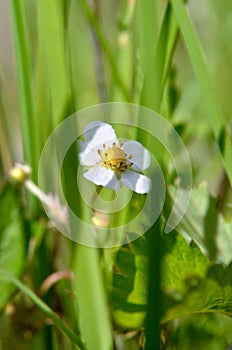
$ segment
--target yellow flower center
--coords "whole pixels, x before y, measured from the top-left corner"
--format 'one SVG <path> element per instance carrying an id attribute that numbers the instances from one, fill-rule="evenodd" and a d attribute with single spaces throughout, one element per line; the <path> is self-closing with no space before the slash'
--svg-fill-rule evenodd
<path id="1" fill-rule="evenodd" d="M 132 162 L 128 162 L 128 160 L 132 158 L 132 155 L 127 156 L 127 155 L 123 149 L 122 150 L 123 144 L 120 144 L 116 146 L 116 143 L 113 143 L 111 147 L 106 148 L 106 144 L 103 144 L 104 151 L 103 151 L 99 149 L 98 152 L 101 158 L 103 166 L 110 169 L 114 171 L 118 170 L 120 171 L 124 171 L 128 169 L 128 167 L 132 166 L 133 164 Z"/>

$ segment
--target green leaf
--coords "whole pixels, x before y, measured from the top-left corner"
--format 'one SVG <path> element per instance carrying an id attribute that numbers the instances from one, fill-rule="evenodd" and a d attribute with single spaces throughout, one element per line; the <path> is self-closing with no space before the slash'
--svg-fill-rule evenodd
<path id="1" fill-rule="evenodd" d="M 181 291 L 184 287 L 184 279 L 188 276 L 196 275 L 199 276 L 204 277 L 210 264 L 210 262 L 206 256 L 202 253 L 198 247 L 194 242 L 188 243 L 181 235 L 174 231 L 169 234 L 164 234 L 162 246 L 163 244 L 164 253 L 162 261 L 161 288 L 164 290 L 173 289 L 171 290 Z"/>
<path id="2" fill-rule="evenodd" d="M 147 307 L 147 251 L 148 247 L 145 237 L 143 236 L 133 242 L 129 245 L 125 245 L 116 252 L 115 257 L 115 263 L 113 281 L 112 301 L 114 312 L 114 321 L 119 327 L 128 329 L 142 327 Z M 203 254 L 194 242 L 189 243 L 179 234 L 173 231 L 172 233 L 162 236 L 162 241 L 163 253 L 161 271 L 161 289 L 164 291 L 171 291 L 176 295 L 184 291 L 185 286 L 184 282 L 185 278 L 192 276 L 203 277 L 206 275 L 210 262 L 207 257 Z"/>
<path id="3" fill-rule="evenodd" d="M 193 314 L 212 313 L 220 313 L 232 317 L 232 282 L 231 278 L 232 272 L 232 263 L 228 267 L 224 267 L 221 265 L 212 265 L 209 269 L 205 279 L 196 275 L 189 276 L 185 280 L 184 289 L 182 293 L 166 292 L 163 307 L 163 317 L 162 321 L 164 322 L 189 315 Z"/>
<path id="4" fill-rule="evenodd" d="M 23 234 L 21 214 L 20 211 L 19 202 L 17 198 L 17 193 L 16 189 L 9 186 L 10 185 L 5 185 L 5 187 L 1 190 L 0 195 L 0 267 L 11 273 L 14 276 L 20 276 L 22 272 L 24 266 L 25 256 L 25 238 Z M 0 278 L 0 310 L 4 307 L 11 295 L 14 290 L 12 284 L 4 279 Z"/>
<path id="5" fill-rule="evenodd" d="M 215 199 L 210 196 L 207 190 L 207 185 L 204 181 L 199 187 L 192 190 L 191 199 L 187 210 L 183 218 L 177 227 L 178 231 L 182 233 L 183 235 L 195 240 L 209 256 L 212 260 L 228 264 L 232 259 L 232 221 L 227 221 L 221 213 L 217 209 L 217 203 Z M 175 204 L 174 210 L 176 215 L 184 211 L 180 202 Z M 175 186 L 169 186 L 169 193 L 173 201 L 175 197 Z M 185 193 L 185 189 L 180 189 L 180 192 Z"/>
<path id="6" fill-rule="evenodd" d="M 133 242 L 120 248 L 115 255 L 113 282 L 113 289 L 111 295 L 111 299 L 114 311 L 113 313 L 114 317 L 114 321 L 118 327 L 126 329 L 132 329 L 142 327 L 145 316 L 147 295 L 147 258 L 146 253 L 147 247 L 145 244 L 145 238 L 141 237 Z"/>
<path id="7" fill-rule="evenodd" d="M 172 343 L 173 348 L 180 350 L 203 350 L 207 349 L 214 350 L 224 350 L 229 348 L 229 344 L 231 344 L 232 338 L 231 334 L 232 320 L 224 315 L 216 314 L 203 314 L 199 315 L 191 315 L 182 319 L 179 319 L 177 325 L 173 330 L 173 334 L 167 334 L 166 339 Z"/>

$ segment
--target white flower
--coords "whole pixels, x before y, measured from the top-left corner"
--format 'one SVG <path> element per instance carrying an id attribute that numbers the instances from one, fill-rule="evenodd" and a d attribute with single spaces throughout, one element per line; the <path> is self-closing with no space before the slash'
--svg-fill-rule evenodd
<path id="1" fill-rule="evenodd" d="M 140 194 L 149 193 L 151 186 L 151 179 L 141 174 L 141 172 L 149 167 L 151 159 L 148 150 L 143 147 L 139 142 L 130 140 L 122 143 L 117 139 L 114 129 L 111 125 L 100 121 L 93 121 L 85 129 L 83 134 L 84 138 L 84 142 L 80 142 L 81 150 L 79 154 L 80 164 L 88 168 L 88 170 L 83 174 L 85 178 L 94 183 L 114 190 L 118 189 L 123 184 L 130 188 L 132 190 Z"/>

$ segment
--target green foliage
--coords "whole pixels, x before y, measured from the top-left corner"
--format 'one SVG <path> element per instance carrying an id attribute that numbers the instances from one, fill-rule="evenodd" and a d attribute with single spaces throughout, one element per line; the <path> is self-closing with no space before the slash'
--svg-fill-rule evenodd
<path id="1" fill-rule="evenodd" d="M 178 28 L 175 21 L 170 4 L 169 3 L 165 12 L 160 31 L 159 35 L 156 49 L 153 48 L 154 44 L 154 40 L 152 39 L 150 44 L 150 48 L 151 54 L 146 56 L 150 58 L 149 59 L 145 72 L 144 84 L 143 85 L 141 97 L 141 104 L 153 109 L 158 112 L 160 111 L 163 95 L 165 84 L 167 80 L 167 77 L 177 37 Z M 156 79 L 152 79 L 155 75 Z"/>
<path id="2" fill-rule="evenodd" d="M 79 246 L 74 259 L 74 267 L 76 275 L 75 280 L 75 287 L 78 292 L 78 300 L 82 323 L 81 322 L 82 335 L 86 344 L 87 349 L 91 349 L 98 348 L 104 350 L 112 349 L 113 347 L 111 331 L 111 325 L 109 319 L 109 313 L 106 302 L 106 297 L 103 285 L 103 279 L 100 270 L 98 269 L 99 263 L 99 253 L 97 249 L 83 246 Z"/>
<path id="3" fill-rule="evenodd" d="M 38 51 L 37 74 L 38 96 L 38 106 L 37 104 L 38 114 L 42 117 L 41 132 L 43 141 L 44 143 L 51 132 L 63 118 L 70 107 L 71 92 L 68 66 L 66 58 L 65 37 L 65 21 L 62 3 L 53 0 L 48 3 L 41 1 L 37 3 L 38 23 Z M 50 96 L 52 108 L 48 108 L 47 101 L 48 94 Z M 51 119 L 51 125 L 49 125 L 46 121 Z M 43 10 L 46 6 L 46 11 Z"/>
<path id="4" fill-rule="evenodd" d="M 112 284 L 113 288 L 111 295 L 112 304 L 114 311 L 113 315 L 114 317 L 114 321 L 119 328 L 128 329 L 140 328 L 143 324 L 145 315 L 147 296 L 146 286 L 147 284 L 147 247 L 145 239 L 143 237 L 136 240 L 136 241 L 117 250 L 115 254 L 114 265 L 114 272 Z"/>
<path id="5" fill-rule="evenodd" d="M 38 163 L 39 159 L 40 143 L 37 132 L 35 112 L 35 104 L 32 86 L 32 65 L 29 46 L 28 35 L 28 31 L 26 26 L 25 3 L 21 1 L 11 1 L 12 7 L 12 19 L 14 32 L 16 57 L 18 78 L 18 85 L 20 108 L 21 126 L 22 130 L 25 159 L 32 166 L 35 171 L 33 176 L 37 176 Z"/>
<path id="6" fill-rule="evenodd" d="M 191 199 L 186 213 L 183 219 L 178 226 L 178 230 L 186 237 L 187 236 L 196 241 L 212 260 L 227 264 L 231 262 L 232 240 L 232 223 L 231 219 L 227 219 L 218 209 L 217 200 L 208 194 L 207 185 L 205 182 L 192 190 Z M 181 203 L 177 203 L 174 213 L 178 214 L 182 210 Z M 171 197 L 174 198 L 175 188 L 170 185 L 169 192 Z M 184 189 L 180 190 L 184 193 Z"/>
<path id="7" fill-rule="evenodd" d="M 179 350 L 203 350 L 209 348 L 213 350 L 224 349 L 228 349 L 231 342 L 231 331 L 232 320 L 227 317 L 221 315 L 215 314 L 201 314 L 197 315 L 193 315 L 176 320 L 176 325 L 172 328 L 173 333 L 171 337 L 169 332 L 170 330 L 170 324 L 164 331 L 163 338 L 164 336 L 164 349 L 171 349 L 175 348 Z"/>
<path id="8" fill-rule="evenodd" d="M 179 319 L 177 330 L 172 331 L 172 336 L 180 337 L 180 333 L 185 339 L 176 339 L 177 345 L 184 349 L 202 348 L 206 341 L 212 341 L 212 347 L 221 346 L 226 343 L 225 337 L 229 338 L 230 333 L 227 327 L 221 329 L 219 335 L 214 339 L 209 340 L 214 331 L 213 323 L 212 319 L 216 320 L 221 320 L 219 316 L 215 315 L 219 313 L 231 317 L 231 307 L 232 301 L 231 297 L 232 287 L 231 279 L 232 265 L 227 266 L 210 264 L 210 262 L 194 243 L 188 244 L 183 237 L 176 232 L 164 237 L 164 243 L 167 248 L 163 259 L 162 272 L 162 289 L 163 293 L 162 322 L 166 322 Z M 230 320 L 222 319 L 226 323 L 230 324 Z M 196 334 L 197 339 L 192 340 L 193 334 Z M 164 333 L 166 327 L 164 325 Z M 200 316 L 205 314 L 205 317 Z"/>
<path id="9" fill-rule="evenodd" d="M 232 284 L 231 280 L 232 266 L 214 265 L 210 261 L 202 252 L 194 242 L 188 243 L 181 235 L 175 232 L 162 236 L 162 248 L 164 252 L 162 261 L 161 278 L 162 302 L 162 323 L 164 323 L 164 333 L 166 328 L 165 323 L 181 318 L 180 324 L 184 324 L 184 318 L 199 314 L 220 314 L 232 317 L 231 311 L 232 307 Z M 136 329 L 143 324 L 144 313 L 146 310 L 146 290 L 144 289 L 146 285 L 147 255 L 147 249 L 146 240 L 142 237 L 129 245 L 119 249 L 115 254 L 113 285 L 113 289 L 111 295 L 112 303 L 114 310 L 114 320 L 118 328 L 129 329 Z M 202 342 L 201 334 L 199 334 L 199 342 Z M 205 330 L 202 330 L 202 336 L 204 339 L 204 334 Z M 191 331 L 186 329 L 186 334 Z M 196 341 L 195 347 L 199 345 Z M 211 331 L 210 325 L 208 332 Z M 199 327 L 197 325 L 191 327 Z"/>
<path id="10" fill-rule="evenodd" d="M 83 344 L 79 338 L 66 324 L 62 322 L 55 312 L 47 305 L 31 290 L 17 279 L 13 277 L 13 276 L 1 269 L 0 271 L 0 275 L 9 283 L 11 283 L 21 291 L 35 303 L 54 323 L 55 325 L 61 329 L 64 333 L 71 341 L 82 349 L 83 348 Z"/>
<path id="11" fill-rule="evenodd" d="M 10 14 L 11 20 L 4 28 L 12 27 L 14 54 L 9 60 L 9 38 L 1 37 L 0 68 L 1 89 L 0 94 L 0 174 L 4 180 L 0 192 L 0 348 L 27 350 L 47 349 L 124 350 L 147 350 L 152 348 L 166 350 L 225 350 L 232 345 L 232 233 L 231 206 L 232 190 L 231 95 L 231 20 L 232 2 L 210 1 L 154 0 L 140 1 L 127 0 L 117 1 L 60 0 L 38 1 L 11 0 L 10 5 L 0 17 L 3 22 Z M 49 135 L 59 123 L 77 110 L 102 102 L 110 101 L 138 103 L 162 114 L 176 130 L 184 141 L 190 155 L 193 171 L 193 188 L 189 206 L 183 218 L 170 234 L 163 234 L 162 229 L 173 206 L 177 187 L 173 180 L 176 175 L 174 164 L 161 145 L 144 131 L 116 125 L 118 135 L 127 128 L 129 137 L 140 141 L 152 151 L 163 170 L 167 191 L 166 201 L 160 217 L 144 236 L 119 248 L 95 249 L 75 244 L 59 234 L 51 225 L 42 209 L 25 190 L 26 184 L 16 186 L 5 182 L 12 160 L 24 161 L 32 167 L 32 179 L 36 184 L 40 154 Z M 62 183 L 66 199 L 75 213 L 92 223 L 92 211 L 80 198 L 80 192 L 73 190 L 78 164 L 76 143 L 72 145 L 62 165 Z M 118 226 L 119 216 L 121 221 L 134 218 L 143 206 L 146 197 L 135 194 L 127 207 L 116 215 L 111 214 L 113 225 Z M 63 270 L 68 271 L 69 280 L 73 270 L 73 283 L 52 279 Z M 174 212 L 178 219 L 185 209 L 181 200 L 175 203 Z M 75 237 L 84 233 L 71 224 L 71 235 Z M 178 177 L 179 191 L 184 197 L 186 193 L 182 179 Z M 182 165 L 182 154 L 175 154 L 175 162 Z M 103 190 L 108 201 L 112 194 Z M 47 289 L 41 293 L 44 282 Z"/>
<path id="12" fill-rule="evenodd" d="M 209 266 L 210 266 L 210 262 L 200 250 L 194 242 L 189 243 L 179 234 L 175 230 L 171 233 L 163 236 L 163 245 L 164 253 L 162 261 L 161 286 L 162 290 L 175 290 L 181 292 L 184 287 L 184 281 L 187 276 L 195 275 L 203 278 L 205 275 Z"/>
<path id="13" fill-rule="evenodd" d="M 166 302 L 168 306 L 168 310 L 163 317 L 163 322 L 193 314 L 210 313 L 220 313 L 231 317 L 232 315 L 231 311 L 232 301 L 231 294 L 232 290 L 231 277 L 232 266 L 224 267 L 221 265 L 213 265 L 208 271 L 205 278 L 202 278 L 196 275 L 186 277 L 184 287 L 182 293 L 167 293 L 166 298 L 167 298 Z"/>
<path id="14" fill-rule="evenodd" d="M 23 271 L 26 251 L 26 246 L 25 237 L 23 233 L 23 222 L 22 222 L 20 205 L 18 189 L 7 184 L 1 188 L 0 193 L 0 265 L 1 269 L 4 269 L 8 271 L 13 275 L 17 277 L 21 276 Z M 0 310 L 4 307 L 8 301 L 12 293 L 15 289 L 10 282 L 0 277 Z"/>
<path id="15" fill-rule="evenodd" d="M 232 151 L 231 136 L 225 117 L 218 99 L 209 74 L 205 57 L 198 38 L 192 25 L 189 16 L 182 0 L 172 0 L 171 2 L 176 19 L 178 23 L 186 45 L 194 69 L 204 96 L 206 105 L 208 109 L 209 122 L 210 122 L 212 130 L 217 141 L 220 149 L 226 171 L 232 185 L 232 160 L 231 155 Z"/>

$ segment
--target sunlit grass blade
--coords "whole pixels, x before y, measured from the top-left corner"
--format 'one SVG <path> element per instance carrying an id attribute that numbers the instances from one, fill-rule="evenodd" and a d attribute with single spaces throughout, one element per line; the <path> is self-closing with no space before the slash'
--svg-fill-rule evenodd
<path id="1" fill-rule="evenodd" d="M 94 350 L 98 349 L 105 350 L 113 350 L 113 345 L 111 324 L 108 307 L 107 305 L 106 294 L 99 256 L 99 250 L 96 248 L 86 247 L 80 245 L 76 247 L 76 251 L 74 263 L 76 287 L 77 292 L 81 323 L 82 334 L 88 350 Z"/>
<path id="2" fill-rule="evenodd" d="M 156 49 L 152 50 L 151 54 L 152 58 L 149 64 L 145 73 L 144 83 L 142 89 L 141 104 L 145 106 L 149 107 L 158 112 L 160 111 L 160 107 L 162 102 L 163 93 L 166 80 L 167 74 L 170 68 L 173 51 L 176 41 L 178 28 L 175 19 L 174 21 L 172 10 L 168 3 L 164 16 L 161 27 Z"/>
<path id="3" fill-rule="evenodd" d="M 134 65 L 134 58 L 133 39 L 131 29 L 135 6 L 135 1 L 125 1 L 122 6 L 121 15 L 118 21 L 118 31 L 116 41 L 116 46 L 114 50 L 114 57 L 117 62 L 117 67 L 121 75 L 121 79 L 122 79 L 127 90 L 131 95 L 130 101 L 134 100 L 133 99 L 132 92 L 133 83 Z M 121 90 L 121 88 L 118 84 L 117 80 L 114 79 L 114 75 L 112 78 L 110 88 L 110 95 L 109 97 L 110 101 L 122 101 L 128 102 Z"/>
<path id="4" fill-rule="evenodd" d="M 164 99 L 164 95 L 165 85 L 167 84 L 171 67 L 173 54 L 178 33 L 178 27 L 172 10 L 169 3 L 164 13 L 159 32 L 156 39 L 149 35 L 149 39 L 150 43 L 149 48 L 150 57 L 147 61 L 147 66 L 146 66 L 143 84 L 141 91 L 140 104 L 150 108 L 159 113 L 161 109 L 162 102 Z M 164 156 L 164 149 L 157 143 L 156 147 L 152 146 L 156 151 L 156 156 L 158 155 L 160 162 L 165 166 Z M 149 148 L 149 144 L 151 140 L 148 135 L 138 131 L 138 135 L 137 136 L 140 141 Z M 147 126 L 148 130 L 149 126 Z"/>
<path id="5" fill-rule="evenodd" d="M 34 179 L 36 179 L 40 147 L 35 117 L 34 100 L 32 84 L 32 71 L 29 47 L 27 35 L 28 29 L 26 25 L 25 14 L 25 2 L 21 0 L 17 1 L 13 0 L 11 2 L 11 8 L 14 37 L 18 78 L 18 89 L 22 135 L 24 155 L 26 161 L 32 166 Z"/>
<path id="6" fill-rule="evenodd" d="M 71 94 L 69 77 L 69 73 L 67 61 L 67 56 L 65 40 L 65 30 L 64 26 L 65 22 L 62 5 L 60 1 L 51 0 L 49 2 L 42 0 L 37 2 L 38 22 L 38 60 L 37 64 L 38 72 L 37 80 L 38 88 L 38 103 L 37 108 L 39 116 L 43 122 L 41 123 L 44 130 L 45 137 L 47 137 L 51 131 L 65 116 L 70 103 Z"/>
<path id="7" fill-rule="evenodd" d="M 205 104 L 208 109 L 208 117 L 212 130 L 220 148 L 223 157 L 224 165 L 231 183 L 232 185 L 232 143 L 230 135 L 226 125 L 226 121 L 223 114 L 218 98 L 215 93 L 214 89 L 207 66 L 207 63 L 201 45 L 193 27 L 188 13 L 182 0 L 171 0 L 172 7 L 177 21 L 179 25 L 186 46 L 194 69 L 201 88 L 204 95 Z"/>
<path id="8" fill-rule="evenodd" d="M 105 291 L 105 287 L 99 253 L 99 249 L 87 247 L 76 243 L 73 247 L 73 254 L 72 268 L 74 272 L 75 288 L 77 294 L 78 314 L 77 318 L 80 322 L 81 333 L 86 344 L 87 350 L 93 350 L 97 349 L 106 350 L 113 350 L 112 339 L 111 324 Z M 78 169 L 78 164 L 75 164 L 78 160 L 77 156 L 78 150 L 75 143 L 67 155 L 63 164 L 65 193 L 69 205 L 79 218 L 85 222 L 88 222 L 92 212 L 91 208 L 84 206 L 85 202 L 81 201 L 80 195 L 76 195 L 74 184 L 76 184 L 76 176 L 77 170 L 73 171 L 74 168 Z M 77 227 L 70 218 L 70 229 L 72 237 L 79 237 L 80 241 L 82 233 L 81 226 Z M 91 224 L 89 228 L 91 231 Z"/>
<path id="9" fill-rule="evenodd" d="M 19 290 L 32 300 L 35 304 L 39 308 L 46 314 L 48 318 L 52 320 L 57 327 L 70 339 L 70 341 L 77 345 L 80 349 L 84 348 L 83 344 L 81 341 L 73 331 L 62 321 L 61 320 L 53 310 L 42 300 L 30 289 L 17 279 L 5 271 L 1 269 L 0 270 L 0 274 L 9 281 L 13 283 Z"/>
<path id="10" fill-rule="evenodd" d="M 158 20 L 157 5 L 157 1 L 149 0 L 145 1 L 136 1 L 136 11 L 135 15 L 136 21 L 136 25 L 135 29 L 137 33 L 138 38 L 139 52 L 142 69 L 144 72 L 150 65 L 153 58 L 154 49 L 155 49 L 158 37 L 159 25 Z"/>
<path id="11" fill-rule="evenodd" d="M 100 45 L 107 60 L 111 68 L 111 72 L 113 77 L 120 88 L 124 97 L 126 101 L 130 101 L 130 95 L 122 79 L 122 77 L 117 66 L 117 63 L 114 56 L 113 57 L 112 51 L 98 22 L 94 14 L 91 9 L 86 0 L 80 0 L 81 4 L 90 24 L 95 31 Z"/>

